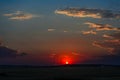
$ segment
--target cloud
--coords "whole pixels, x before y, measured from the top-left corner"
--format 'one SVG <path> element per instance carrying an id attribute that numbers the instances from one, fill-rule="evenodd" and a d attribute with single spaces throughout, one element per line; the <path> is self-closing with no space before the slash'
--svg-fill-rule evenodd
<path id="1" fill-rule="evenodd" d="M 8 58 L 20 56 L 24 56 L 28 54 L 26 53 L 22 53 L 24 52 L 20 53 L 17 51 L 6 47 L 1 45 L 0 48 L 0 58 Z"/>
<path id="2" fill-rule="evenodd" d="M 73 55 L 80 56 L 80 53 L 74 52 L 72 52 Z"/>
<path id="3" fill-rule="evenodd" d="M 49 30 L 48 28 L 48 32 L 51 32 L 57 30 L 55 29 L 50 28 Z"/>
<path id="4" fill-rule="evenodd" d="M 11 13 L 9 14 L 4 14 L 4 16 L 9 16 L 7 17 L 12 16 L 15 14 L 13 13 Z"/>
<path id="5" fill-rule="evenodd" d="M 120 51 L 119 47 L 120 49 L 120 36 L 119 38 L 120 32 L 120 28 L 112 27 L 111 25 L 107 24 L 100 24 L 89 22 L 84 23 L 90 26 L 89 27 L 92 29 L 95 29 L 97 31 L 116 31 L 116 32 L 110 35 L 106 34 L 104 34 L 101 36 L 105 38 L 105 40 L 98 41 L 94 41 L 92 45 L 106 50 L 110 53 L 114 54 L 115 53 L 119 53 Z M 86 32 L 83 34 L 90 34 L 93 32 L 89 33 L 91 32 Z"/>
<path id="6" fill-rule="evenodd" d="M 111 53 L 113 53 L 114 49 L 115 48 L 109 47 L 106 43 L 102 42 L 99 42 L 95 41 L 91 44 L 94 44 L 92 45 L 106 50 Z"/>
<path id="7" fill-rule="evenodd" d="M 15 20 L 28 20 L 36 17 L 40 17 L 40 16 L 29 13 L 28 13 L 21 11 L 16 11 L 15 13 L 11 13 L 5 14 L 3 15 L 10 18 L 8 19 Z"/>
<path id="8" fill-rule="evenodd" d="M 110 35 L 104 34 L 103 37 L 109 39 L 109 41 L 112 40 L 112 42 L 116 42 L 120 40 L 120 32 L 116 32 L 118 33 L 108 34 Z M 106 39 L 106 41 L 107 41 L 107 40 Z"/>
<path id="9" fill-rule="evenodd" d="M 94 46 L 105 49 L 106 50 L 111 53 L 119 53 L 120 51 L 119 47 L 120 49 L 120 38 L 119 40 L 115 39 L 111 40 L 105 40 L 101 42 L 100 40 L 100 42 L 96 41 L 93 42 L 93 46 Z"/>
<path id="10" fill-rule="evenodd" d="M 63 32 L 65 33 L 69 31 L 65 30 Z"/>
<path id="11" fill-rule="evenodd" d="M 105 42 L 112 43 L 119 45 L 120 45 L 120 39 L 114 39 L 112 40 L 105 40 Z"/>
<path id="12" fill-rule="evenodd" d="M 105 34 L 104 33 L 103 37 L 106 38 L 112 39 L 114 37 L 112 36 Z"/>
<path id="13" fill-rule="evenodd" d="M 86 17 L 95 18 L 99 18 L 97 19 L 102 18 L 109 18 L 120 19 L 120 13 L 111 11 L 112 10 L 95 9 L 85 8 L 73 8 L 69 7 L 71 8 L 60 9 L 55 11 L 56 14 L 60 14 L 69 16 L 74 17 L 84 18 Z"/>
<path id="14" fill-rule="evenodd" d="M 105 49 L 109 52 L 112 53 L 120 53 L 120 32 L 116 32 L 118 33 L 114 33 L 107 35 L 108 34 L 104 34 L 103 37 L 106 39 L 104 40 L 99 41 L 95 41 L 93 42 L 93 46 L 94 46 Z"/>
<path id="15" fill-rule="evenodd" d="M 112 27 L 111 25 L 107 24 L 101 24 L 89 22 L 84 23 L 90 26 L 89 27 L 97 30 L 98 31 L 120 31 L 120 28 Z"/>
<path id="16" fill-rule="evenodd" d="M 89 31 L 82 31 L 82 34 L 86 35 L 91 34 L 96 35 L 97 33 L 95 31 L 91 30 Z"/>
<path id="17" fill-rule="evenodd" d="M 115 39 L 120 39 L 120 32 L 115 33 L 110 35 L 111 36 Z"/>
<path id="18" fill-rule="evenodd" d="M 78 17 L 82 18 L 87 17 L 97 18 L 101 18 L 102 17 L 98 14 L 88 13 L 86 11 L 82 10 L 78 10 L 75 8 L 68 8 L 70 9 L 57 10 L 54 12 L 57 14 L 61 14 L 73 17 Z"/>

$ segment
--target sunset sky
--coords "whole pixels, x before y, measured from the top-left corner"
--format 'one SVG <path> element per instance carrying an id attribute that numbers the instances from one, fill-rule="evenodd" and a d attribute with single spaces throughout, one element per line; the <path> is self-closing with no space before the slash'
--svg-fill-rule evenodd
<path id="1" fill-rule="evenodd" d="M 22 65 L 48 65 L 63 64 L 67 61 L 71 64 L 77 64 L 90 63 L 95 64 L 111 64 L 120 65 L 120 0 L 0 0 L 0 65 L 17 65 L 15 64 Z"/>

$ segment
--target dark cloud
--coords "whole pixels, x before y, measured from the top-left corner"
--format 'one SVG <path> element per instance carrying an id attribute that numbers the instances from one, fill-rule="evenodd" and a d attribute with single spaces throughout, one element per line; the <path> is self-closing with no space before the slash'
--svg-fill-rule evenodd
<path id="1" fill-rule="evenodd" d="M 0 46 L 0 58 L 4 58 L 9 57 L 7 58 L 14 57 L 27 55 L 26 53 L 19 53 L 15 50 L 2 46 Z"/>
<path id="2" fill-rule="evenodd" d="M 114 12 L 110 10 L 97 9 L 83 8 L 66 8 L 64 9 L 56 10 L 55 13 L 60 14 L 61 14 L 69 16 L 82 18 L 86 17 L 97 18 L 109 18 L 120 19 L 120 13 L 118 12 Z"/>

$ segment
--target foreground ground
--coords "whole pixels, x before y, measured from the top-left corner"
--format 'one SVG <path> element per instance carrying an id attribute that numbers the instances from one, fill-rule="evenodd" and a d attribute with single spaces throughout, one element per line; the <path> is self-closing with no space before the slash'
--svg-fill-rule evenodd
<path id="1" fill-rule="evenodd" d="M 0 66 L 0 80 L 120 80 L 120 66 L 116 66 L 104 65 L 70 65 L 64 66 L 64 65 L 62 66 L 57 66 L 45 67 L 41 67 L 25 66 Z"/>

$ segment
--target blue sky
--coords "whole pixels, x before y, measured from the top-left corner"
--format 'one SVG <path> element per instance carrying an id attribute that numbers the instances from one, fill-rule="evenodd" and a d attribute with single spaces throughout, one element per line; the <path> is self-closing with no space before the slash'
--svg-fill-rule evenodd
<path id="1" fill-rule="evenodd" d="M 107 56 L 112 55 L 116 56 L 119 55 L 120 39 L 118 35 L 119 35 L 120 21 L 119 22 L 120 16 L 120 1 L 118 0 L 66 0 L 14 0 L 0 0 L 0 6 L 1 4 L 0 11 L 0 40 L 4 45 L 1 46 L 6 46 L 11 49 L 13 49 L 19 51 L 28 53 L 27 57 L 30 61 L 30 55 L 36 54 L 41 55 L 47 55 L 43 57 L 45 58 L 40 57 L 41 59 L 39 60 L 46 59 L 46 57 L 53 56 L 53 57 L 63 55 L 64 52 L 71 56 L 75 56 L 74 54 L 72 55 L 69 54 L 76 53 L 77 55 L 81 55 L 85 57 L 85 60 L 90 60 L 94 58 L 96 59 L 100 58 L 102 59 Z M 76 63 L 80 63 L 81 58 L 77 60 Z M 22 61 L 23 58 L 19 59 Z M 49 59 L 48 60 L 44 60 L 44 61 L 48 61 Z M 49 55 L 46 53 L 50 53 Z M 78 12 L 81 11 L 80 13 Z M 61 13 L 58 12 L 63 12 Z"/>

